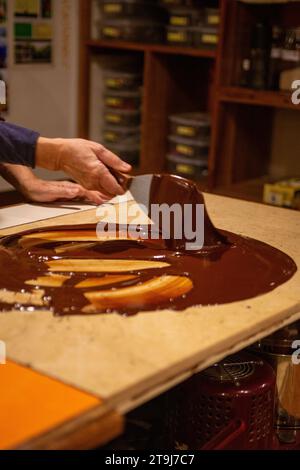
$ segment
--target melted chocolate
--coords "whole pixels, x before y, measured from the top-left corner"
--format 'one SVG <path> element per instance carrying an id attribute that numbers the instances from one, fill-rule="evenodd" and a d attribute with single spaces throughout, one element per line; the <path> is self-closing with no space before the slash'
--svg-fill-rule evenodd
<path id="1" fill-rule="evenodd" d="M 137 285 L 163 275 L 188 277 L 193 282 L 193 288 L 183 296 L 163 300 L 154 295 L 152 300 L 145 305 L 142 299 L 138 301 L 133 296 L 127 299 L 126 304 L 105 312 L 116 311 L 121 314 L 132 314 L 142 311 L 166 309 L 182 310 L 195 305 L 213 305 L 248 299 L 269 292 L 292 277 L 297 268 L 292 259 L 282 252 L 264 243 L 215 228 L 205 210 L 205 241 L 203 249 L 196 252 L 184 252 L 184 240 L 164 240 L 161 234 L 159 240 L 144 239 L 140 240 L 113 240 L 105 242 L 99 241 L 88 246 L 84 243 L 78 248 L 58 254 L 54 249 L 67 243 L 40 239 L 38 244 L 30 247 L 23 246 L 19 241 L 25 235 L 31 233 L 40 233 L 52 231 L 67 232 L 73 229 L 82 234 L 88 230 L 95 232 L 96 228 L 95 224 L 70 226 L 32 231 L 5 238 L 1 243 L 7 251 L 0 250 L 1 281 L 0 288 L 16 292 L 22 291 L 31 292 L 34 288 L 25 284 L 26 281 L 49 274 L 48 262 L 54 259 L 86 259 L 88 264 L 90 259 L 163 261 L 169 263 L 169 267 L 143 270 L 126 274 L 136 274 L 136 278 L 102 287 L 79 289 L 74 286 L 81 281 L 93 277 L 102 277 L 106 274 L 92 273 L 58 273 L 70 275 L 70 279 L 66 281 L 62 287 L 42 287 L 50 306 L 56 315 L 81 314 L 83 308 L 90 304 L 84 294 L 90 291 L 111 290 Z M 204 200 L 196 185 L 184 179 L 170 176 L 154 176 L 150 185 L 149 202 L 158 204 L 166 203 L 171 205 L 179 200 L 181 204 L 203 204 Z M 0 310 L 5 311 L 14 306 L 1 303 Z M 121 234 L 126 227 L 117 226 L 117 232 Z M 149 228 L 140 227 L 144 234 Z"/>

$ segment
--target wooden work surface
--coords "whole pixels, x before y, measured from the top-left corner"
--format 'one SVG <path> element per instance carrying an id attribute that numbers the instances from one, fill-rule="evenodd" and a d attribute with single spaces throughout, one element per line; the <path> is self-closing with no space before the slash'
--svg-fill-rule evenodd
<path id="1" fill-rule="evenodd" d="M 272 292 L 253 299 L 225 305 L 206 307 L 193 307 L 184 312 L 163 311 L 139 314 L 129 318 L 114 314 L 91 316 L 55 317 L 49 312 L 22 313 L 16 312 L 0 315 L 0 339 L 6 342 L 9 359 L 32 368 L 93 395 L 105 399 L 106 403 L 121 411 L 127 411 L 194 373 L 235 351 L 239 350 L 279 328 L 300 318 L 300 270 L 292 279 Z M 300 213 L 208 194 L 205 197 L 210 216 L 217 227 L 249 236 L 268 243 L 290 255 L 300 268 Z M 66 216 L 0 232 L 4 235 L 35 227 L 92 222 L 97 222 L 95 209 L 87 212 Z"/>

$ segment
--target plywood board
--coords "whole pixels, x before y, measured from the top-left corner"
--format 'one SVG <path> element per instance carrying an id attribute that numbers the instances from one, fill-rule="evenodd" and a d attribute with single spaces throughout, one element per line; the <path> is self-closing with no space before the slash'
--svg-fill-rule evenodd
<path id="1" fill-rule="evenodd" d="M 129 318 L 114 314 L 94 316 L 55 317 L 45 312 L 24 313 L 14 312 L 0 315 L 0 338 L 6 342 L 9 358 L 38 370 L 107 400 L 120 408 L 130 408 L 129 402 L 139 402 L 138 396 L 149 396 L 164 388 L 164 384 L 173 382 L 194 370 L 205 367 L 239 347 L 244 347 L 283 324 L 300 318 L 300 271 L 292 279 L 272 292 L 253 299 L 224 305 L 205 307 L 194 307 L 182 312 L 163 311 L 142 313 Z M 300 213 L 207 194 L 205 198 L 212 219 L 217 227 L 252 237 L 268 243 L 284 251 L 291 256 L 300 268 Z M 53 226 L 97 221 L 95 210 L 54 220 L 38 225 Z"/>

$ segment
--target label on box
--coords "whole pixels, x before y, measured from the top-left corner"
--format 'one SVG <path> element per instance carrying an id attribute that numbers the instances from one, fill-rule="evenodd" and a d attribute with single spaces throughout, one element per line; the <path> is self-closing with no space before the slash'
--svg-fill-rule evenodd
<path id="1" fill-rule="evenodd" d="M 176 151 L 181 154 L 189 156 L 193 156 L 194 154 L 194 149 L 190 146 L 182 144 L 178 144 L 176 147 Z"/>
<path id="2" fill-rule="evenodd" d="M 105 118 L 107 122 L 116 123 L 120 123 L 121 121 L 121 116 L 117 114 L 106 114 Z"/>
<path id="3" fill-rule="evenodd" d="M 170 24 L 176 26 L 187 26 L 188 24 L 188 17 L 180 16 L 171 16 L 170 20 Z"/>
<path id="4" fill-rule="evenodd" d="M 207 18 L 207 23 L 211 25 L 218 25 L 220 22 L 220 16 L 213 14 L 215 15 L 209 15 Z"/>
<path id="5" fill-rule="evenodd" d="M 109 78 L 105 80 L 105 83 L 107 87 L 112 88 L 119 88 L 121 84 L 122 86 L 122 81 L 119 79 Z"/>
<path id="6" fill-rule="evenodd" d="M 275 191 L 274 190 L 272 191 L 273 190 L 266 192 L 264 199 L 264 203 L 265 201 L 266 203 L 278 206 L 283 206 L 284 200 L 283 194 Z"/>
<path id="7" fill-rule="evenodd" d="M 298 208 L 299 207 L 298 202 L 300 199 L 300 181 L 297 179 L 292 179 L 288 180 L 282 181 L 272 184 L 265 184 L 264 189 L 264 194 L 263 198 L 264 202 L 270 204 L 278 206 Z"/>
<path id="8" fill-rule="evenodd" d="M 109 3 L 105 5 L 104 6 L 104 12 L 107 13 L 121 13 L 122 11 L 122 4 L 118 3 Z"/>
<path id="9" fill-rule="evenodd" d="M 190 175 L 194 174 L 194 167 L 193 167 L 190 165 L 183 164 L 180 164 L 176 165 L 176 171 L 183 174 Z"/>
<path id="10" fill-rule="evenodd" d="M 168 32 L 168 33 L 167 37 L 169 42 L 186 42 L 187 40 L 187 36 L 186 32 L 182 31 L 183 32 Z"/>
<path id="11" fill-rule="evenodd" d="M 183 136 L 194 137 L 196 132 L 195 133 L 195 129 L 193 127 L 183 126 L 178 126 L 176 131 L 178 135 Z"/>
<path id="12" fill-rule="evenodd" d="M 217 44 L 218 42 L 218 36 L 214 34 L 203 34 L 202 37 L 202 42 L 206 44 Z"/>
<path id="13" fill-rule="evenodd" d="M 117 28 L 110 27 L 107 27 L 103 28 L 103 33 L 104 35 L 109 37 L 118 38 L 120 35 L 120 30 Z"/>
<path id="14" fill-rule="evenodd" d="M 105 132 L 104 135 L 105 140 L 112 142 L 115 142 L 117 139 L 117 135 L 115 133 L 111 132 Z"/>
<path id="15" fill-rule="evenodd" d="M 120 107 L 122 104 L 122 100 L 121 98 L 109 97 L 105 99 L 105 102 L 107 106 L 118 107 Z"/>

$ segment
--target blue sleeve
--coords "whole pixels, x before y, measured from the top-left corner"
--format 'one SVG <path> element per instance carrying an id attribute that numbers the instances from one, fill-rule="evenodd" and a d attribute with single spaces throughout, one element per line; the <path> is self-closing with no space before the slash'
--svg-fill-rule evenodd
<path id="1" fill-rule="evenodd" d="M 0 162 L 16 164 L 27 166 L 34 168 L 35 166 L 35 155 L 37 139 L 39 138 L 39 134 L 37 132 L 18 126 L 4 122 L 0 122 Z"/>

